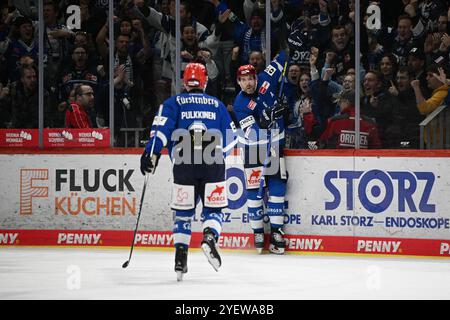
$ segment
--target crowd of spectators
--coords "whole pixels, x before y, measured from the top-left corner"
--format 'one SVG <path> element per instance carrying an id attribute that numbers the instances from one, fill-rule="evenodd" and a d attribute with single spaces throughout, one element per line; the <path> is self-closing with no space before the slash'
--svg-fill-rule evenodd
<path id="1" fill-rule="evenodd" d="M 114 117 L 117 146 L 124 146 L 120 136 L 120 128 L 145 128 L 150 126 L 159 104 L 175 92 L 176 77 L 180 78 L 187 63 L 195 61 L 206 64 L 209 79 L 206 91 L 231 105 L 237 92 L 236 71 L 241 65 L 251 63 L 259 73 L 264 70 L 267 59 L 271 59 L 281 50 L 289 50 L 288 81 L 298 88 L 288 96 L 291 112 L 288 120 L 287 146 L 291 148 L 334 148 L 342 146 L 334 139 L 325 138 L 334 122 L 353 117 L 354 100 L 348 92 L 354 92 L 355 84 L 361 87 L 361 113 L 372 133 L 376 131 L 377 144 L 363 144 L 366 133 L 362 134 L 362 147 L 391 148 L 419 148 L 419 123 L 439 106 L 449 102 L 450 26 L 450 0 L 361 1 L 361 83 L 355 83 L 354 31 L 355 0 L 270 0 L 271 7 L 266 9 L 262 0 L 181 0 L 181 74 L 175 74 L 175 0 L 114 0 L 114 91 Z M 109 59 L 108 0 L 42 0 L 44 21 L 38 24 L 38 0 L 8 1 L 1 3 L 0 32 L 0 128 L 38 128 L 38 71 L 44 72 L 44 127 L 74 127 L 74 121 L 70 121 L 75 106 L 81 108 L 89 121 L 83 121 L 93 127 L 109 127 Z M 379 5 L 381 22 L 377 28 L 368 28 L 366 22 L 374 17 L 365 11 L 370 4 Z M 38 25 L 44 26 L 44 70 L 38 70 Z M 266 43 L 265 9 L 271 10 L 270 44 Z M 79 6 L 81 24 L 73 23 L 73 11 L 66 9 L 72 5 Z M 81 95 L 92 92 L 94 101 L 80 106 L 77 101 L 87 101 Z M 265 55 L 269 44 L 271 57 Z"/>

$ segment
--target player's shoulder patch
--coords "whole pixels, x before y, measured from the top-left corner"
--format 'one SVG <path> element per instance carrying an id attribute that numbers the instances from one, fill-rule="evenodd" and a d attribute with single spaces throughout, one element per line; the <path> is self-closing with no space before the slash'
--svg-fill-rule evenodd
<path id="1" fill-rule="evenodd" d="M 261 94 L 265 94 L 268 89 L 269 89 L 270 85 L 271 84 L 267 81 L 264 81 L 259 90 L 260 95 Z"/>
<path id="2" fill-rule="evenodd" d="M 257 103 L 253 100 L 251 99 L 248 104 L 247 107 L 251 110 L 253 111 L 255 108 Z"/>
<path id="3" fill-rule="evenodd" d="M 264 72 L 265 72 L 271 76 L 273 76 L 277 70 L 276 69 L 274 66 L 270 65 L 269 65 L 265 68 Z"/>
<path id="4" fill-rule="evenodd" d="M 167 117 L 159 116 L 158 115 L 154 117 L 154 120 L 152 125 L 157 126 L 164 126 L 166 123 L 168 119 Z"/>

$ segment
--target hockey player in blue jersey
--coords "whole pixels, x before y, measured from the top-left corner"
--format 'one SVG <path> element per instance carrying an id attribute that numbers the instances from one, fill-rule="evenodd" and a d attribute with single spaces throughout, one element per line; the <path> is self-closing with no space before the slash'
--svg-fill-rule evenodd
<path id="1" fill-rule="evenodd" d="M 287 105 L 279 102 L 277 98 L 277 92 L 284 65 L 286 59 L 285 54 L 281 52 L 265 70 L 258 75 L 252 65 L 245 65 L 238 68 L 237 79 L 241 89 L 233 104 L 233 113 L 240 130 L 240 143 L 243 147 L 245 156 L 244 165 L 246 180 L 247 203 L 250 219 L 250 223 L 254 233 L 254 244 L 257 251 L 261 253 L 264 247 L 263 204 L 261 197 L 258 193 L 262 174 L 265 173 L 265 187 L 268 193 L 267 214 L 270 220 L 271 231 L 269 248 L 270 252 L 277 254 L 284 254 L 285 242 L 283 237 L 284 213 L 284 198 L 286 190 L 287 175 L 285 165 L 283 152 L 284 142 L 284 118 L 289 110 Z M 270 156 L 270 170 L 263 168 L 269 144 L 271 149 Z"/>
<path id="2" fill-rule="evenodd" d="M 174 96 L 163 102 L 161 116 L 156 117 L 153 123 L 150 139 L 141 158 L 141 170 L 143 174 L 155 171 L 162 148 L 167 147 L 173 163 L 173 174 L 174 178 L 171 207 L 175 212 L 173 231 L 175 250 L 175 269 L 179 282 L 187 271 L 187 256 L 191 238 L 191 221 L 195 213 L 196 204 L 201 200 L 203 204 L 202 218 L 203 224 L 203 239 L 200 246 L 216 272 L 221 265 L 217 242 L 221 232 L 222 224 L 222 209 L 227 206 L 227 189 L 226 185 L 224 155 L 234 147 L 235 141 L 232 134 L 235 130 L 234 124 L 224 104 L 216 98 L 204 93 L 207 83 L 207 72 L 204 65 L 197 63 L 191 63 L 186 66 L 183 79 L 186 92 Z M 153 143 L 155 143 L 152 156 L 150 156 Z"/>

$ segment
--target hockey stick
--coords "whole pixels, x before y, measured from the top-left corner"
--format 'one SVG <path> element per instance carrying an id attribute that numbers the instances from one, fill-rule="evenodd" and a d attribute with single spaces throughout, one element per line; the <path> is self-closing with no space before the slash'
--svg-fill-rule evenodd
<path id="1" fill-rule="evenodd" d="M 126 262 L 123 263 L 122 268 L 127 268 L 131 260 L 132 255 L 134 247 L 135 241 L 142 209 L 144 198 L 149 176 L 149 173 L 146 173 L 145 176 L 144 184 L 141 196 L 139 210 L 138 214 L 132 242 L 130 251 L 129 258 Z M 156 125 L 154 137 L 149 157 L 152 158 L 154 151 L 155 144 L 159 125 L 163 107 L 161 103 L 159 110 Z M 156 168 L 153 168 L 152 174 L 154 174 Z"/>
<path id="2" fill-rule="evenodd" d="M 265 182 L 265 172 L 270 158 L 271 148 L 271 143 L 272 139 L 271 130 L 276 121 L 274 120 L 269 124 L 268 129 L 268 140 L 266 158 L 264 162 L 262 171 L 260 181 L 259 187 L 257 195 L 257 199 L 262 199 L 263 195 L 263 191 Z M 288 60 L 286 59 L 283 69 L 281 82 L 280 89 L 278 95 L 278 102 L 281 98 L 284 84 L 286 76 L 287 62 Z"/>

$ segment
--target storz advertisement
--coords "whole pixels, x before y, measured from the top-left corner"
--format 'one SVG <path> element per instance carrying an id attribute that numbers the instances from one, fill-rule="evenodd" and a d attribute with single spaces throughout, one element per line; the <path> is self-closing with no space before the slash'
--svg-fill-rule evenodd
<path id="1" fill-rule="evenodd" d="M 409 158 L 345 157 L 328 158 L 323 162 L 317 160 L 325 158 L 301 159 L 292 156 L 289 163 L 291 168 L 290 172 L 296 181 L 289 181 L 288 197 L 289 207 L 287 211 L 291 214 L 301 213 L 302 227 L 289 230 L 294 232 L 329 235 L 358 235 L 362 236 L 443 239 L 449 238 L 450 220 L 450 203 L 449 164 L 447 158 Z"/>
<path id="2" fill-rule="evenodd" d="M 284 220 L 288 251 L 450 256 L 450 157 L 442 157 L 297 156 L 287 156 L 288 181 Z M 0 154 L 3 172 L 0 191 L 0 244 L 95 245 L 128 246 L 135 226 L 144 179 L 139 170 L 139 154 L 71 154 Z M 173 214 L 170 207 L 173 192 L 171 166 L 168 156 L 163 154 L 155 174 L 149 177 L 137 238 L 137 245 L 170 247 L 174 243 L 171 233 Z M 228 208 L 224 210 L 222 245 L 228 248 L 251 249 L 253 241 L 246 202 L 245 177 L 239 155 L 227 158 L 227 186 Z M 201 205 L 199 205 L 192 226 L 194 243 L 201 229 Z M 219 194 L 224 193 L 222 189 L 210 191 Z"/>

